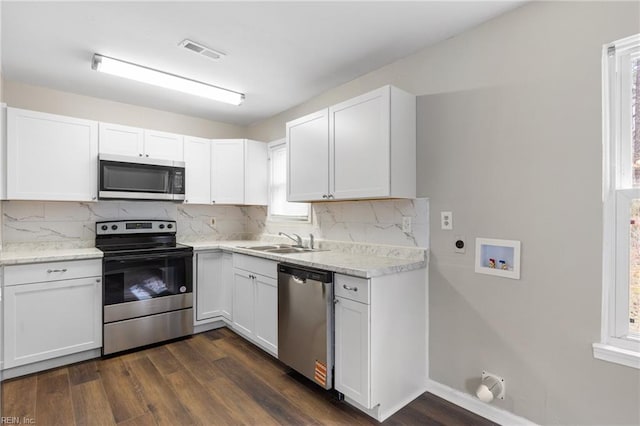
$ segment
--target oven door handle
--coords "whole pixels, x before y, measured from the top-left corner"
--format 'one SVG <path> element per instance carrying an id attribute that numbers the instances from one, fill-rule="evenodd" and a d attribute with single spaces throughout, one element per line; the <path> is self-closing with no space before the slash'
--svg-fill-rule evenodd
<path id="1" fill-rule="evenodd" d="M 179 253 L 167 253 L 151 255 L 147 254 L 143 255 L 126 255 L 110 257 L 105 257 L 104 259 L 105 263 L 116 261 L 122 263 L 130 261 L 135 261 L 148 260 L 150 261 L 162 259 L 175 258 L 173 259 L 192 257 L 194 252 L 181 252 Z"/>

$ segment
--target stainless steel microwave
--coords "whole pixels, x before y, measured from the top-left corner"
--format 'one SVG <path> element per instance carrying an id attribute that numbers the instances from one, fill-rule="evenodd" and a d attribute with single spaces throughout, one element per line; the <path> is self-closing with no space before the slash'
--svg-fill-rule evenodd
<path id="1" fill-rule="evenodd" d="M 180 161 L 132 157 L 108 154 L 99 154 L 99 199 L 123 199 L 181 201 L 185 199 L 185 163 Z"/>

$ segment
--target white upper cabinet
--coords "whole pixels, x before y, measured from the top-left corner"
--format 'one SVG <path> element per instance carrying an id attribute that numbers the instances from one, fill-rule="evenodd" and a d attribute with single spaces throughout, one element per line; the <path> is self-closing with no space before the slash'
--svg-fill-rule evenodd
<path id="1" fill-rule="evenodd" d="M 326 199 L 329 192 L 329 117 L 327 109 L 308 115 L 287 123 L 286 127 L 287 153 L 288 162 L 287 175 L 287 201 L 302 201 Z"/>
<path id="2" fill-rule="evenodd" d="M 211 202 L 220 204 L 266 205 L 268 189 L 267 145 L 261 142 L 242 139 L 221 139 L 212 141 L 211 156 Z"/>
<path id="3" fill-rule="evenodd" d="M 97 201 L 97 184 L 98 122 L 14 108 L 7 108 L 7 199 L 20 200 Z"/>
<path id="4" fill-rule="evenodd" d="M 144 130 L 139 128 L 101 122 L 99 125 L 99 152 L 103 153 L 128 156 L 144 156 Z"/>
<path id="5" fill-rule="evenodd" d="M 211 201 L 220 204 L 244 204 L 244 140 L 238 139 L 231 139 L 229 140 L 213 140 L 211 159 L 211 188 L 212 190 Z"/>
<path id="6" fill-rule="evenodd" d="M 207 139 L 186 136 L 184 139 L 184 155 L 186 179 L 185 180 L 185 203 L 190 204 L 211 204 L 211 141 Z"/>
<path id="7" fill-rule="evenodd" d="M 416 97 L 392 86 L 385 86 L 318 112 L 287 123 L 287 140 L 289 157 L 288 180 L 288 201 L 309 201 L 381 198 L 415 198 L 416 184 Z"/>
<path id="8" fill-rule="evenodd" d="M 163 159 L 177 161 L 183 161 L 183 137 L 182 135 L 145 129 L 144 134 L 145 156 L 150 158 Z"/>
<path id="9" fill-rule="evenodd" d="M 100 153 L 115 154 L 120 155 L 144 157 L 177 161 L 183 161 L 183 136 L 176 134 L 108 123 L 100 123 Z"/>

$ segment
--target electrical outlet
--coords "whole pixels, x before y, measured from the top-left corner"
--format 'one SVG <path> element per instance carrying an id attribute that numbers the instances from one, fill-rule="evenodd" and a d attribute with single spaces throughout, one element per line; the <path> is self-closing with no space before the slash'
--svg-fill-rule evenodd
<path id="1" fill-rule="evenodd" d="M 453 223 L 452 212 L 448 211 L 442 211 L 441 214 L 441 229 L 444 230 L 453 230 Z"/>
<path id="2" fill-rule="evenodd" d="M 412 218 L 407 216 L 404 216 L 402 219 L 402 231 L 405 233 L 411 233 L 412 231 Z"/>
<path id="3" fill-rule="evenodd" d="M 457 253 L 464 254 L 466 250 L 466 244 L 465 240 L 463 236 L 455 236 L 454 239 L 454 252 Z"/>

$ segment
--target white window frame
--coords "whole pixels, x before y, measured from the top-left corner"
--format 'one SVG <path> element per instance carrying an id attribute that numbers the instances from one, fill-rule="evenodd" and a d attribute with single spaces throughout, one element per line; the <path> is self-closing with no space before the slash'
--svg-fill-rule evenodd
<path id="1" fill-rule="evenodd" d="M 632 182 L 631 127 L 631 61 L 640 58 L 640 33 L 604 46 L 602 66 L 603 86 L 603 276 L 601 342 L 593 344 L 594 357 L 600 359 L 640 369 L 640 336 L 629 332 L 629 293 L 630 207 L 633 199 L 640 199 L 640 188 L 633 188 Z"/>
<path id="2" fill-rule="evenodd" d="M 311 223 L 311 208 L 310 204 L 306 203 L 307 209 L 306 215 L 273 215 L 271 212 L 272 190 L 272 152 L 276 149 L 284 149 L 287 153 L 285 139 L 278 140 L 268 143 L 268 151 L 269 173 L 268 186 L 269 190 L 267 212 L 267 220 L 271 222 L 286 223 L 295 223 L 300 224 Z"/>

